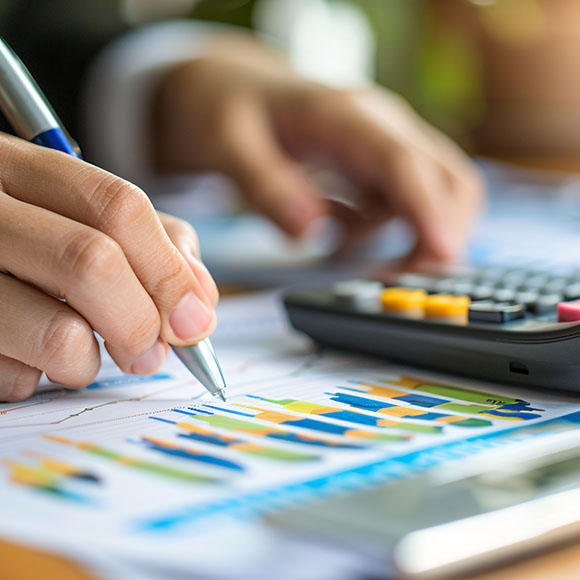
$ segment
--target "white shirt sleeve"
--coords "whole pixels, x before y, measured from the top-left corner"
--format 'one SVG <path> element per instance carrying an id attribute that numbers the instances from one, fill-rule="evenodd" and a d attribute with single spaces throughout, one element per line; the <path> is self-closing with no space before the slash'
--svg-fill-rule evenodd
<path id="1" fill-rule="evenodd" d="M 88 154 L 88 158 L 96 164 L 146 189 L 155 189 L 155 184 L 158 180 L 151 162 L 151 100 L 159 79 L 169 67 L 202 55 L 213 38 L 223 30 L 222 26 L 192 21 L 176 21 L 157 24 L 130 32 L 107 47 L 99 56 L 89 72 L 84 93 L 82 119 L 85 130 L 84 148 Z"/>

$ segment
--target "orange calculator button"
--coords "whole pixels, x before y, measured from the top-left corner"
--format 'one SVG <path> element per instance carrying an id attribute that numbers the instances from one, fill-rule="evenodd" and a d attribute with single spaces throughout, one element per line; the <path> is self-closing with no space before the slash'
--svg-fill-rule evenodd
<path id="1" fill-rule="evenodd" d="M 382 294 L 381 299 L 382 305 L 384 310 L 392 312 L 402 312 L 417 311 L 422 312 L 427 296 L 425 290 L 394 287 L 385 289 Z"/>
<path id="2" fill-rule="evenodd" d="M 469 296 L 459 296 L 448 294 L 435 294 L 427 297 L 424 306 L 424 312 L 426 317 L 431 318 L 466 317 L 468 316 L 470 300 Z"/>

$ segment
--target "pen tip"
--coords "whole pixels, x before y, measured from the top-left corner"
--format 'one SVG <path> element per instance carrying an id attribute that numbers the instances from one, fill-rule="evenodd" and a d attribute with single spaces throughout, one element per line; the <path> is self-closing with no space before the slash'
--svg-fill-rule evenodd
<path id="1" fill-rule="evenodd" d="M 223 390 L 218 390 L 217 392 L 218 396 L 222 399 L 223 402 L 226 402 L 226 398 L 225 394 Z"/>

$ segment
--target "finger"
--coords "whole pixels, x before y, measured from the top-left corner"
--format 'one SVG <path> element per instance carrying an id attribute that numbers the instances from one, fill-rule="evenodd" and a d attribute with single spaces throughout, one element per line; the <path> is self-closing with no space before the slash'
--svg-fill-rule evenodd
<path id="1" fill-rule="evenodd" d="M 442 167 L 454 168 L 469 164 L 464 161 L 458 165 L 456 158 L 447 156 L 447 147 L 435 148 L 429 133 L 422 131 L 413 112 L 398 99 L 388 98 L 379 94 L 359 94 L 331 93 L 324 104 L 314 91 L 306 102 L 310 103 L 306 109 L 310 121 L 298 124 L 288 130 L 294 133 L 293 141 L 309 142 L 332 155 L 355 176 L 360 184 L 373 186 L 380 189 L 389 205 L 411 223 L 416 231 L 420 245 L 436 259 L 446 259 L 457 254 L 463 241 L 457 231 L 460 220 L 450 220 L 450 215 L 457 215 L 468 221 L 473 217 L 468 213 L 475 210 L 467 204 L 459 206 L 449 214 L 457 200 L 456 196 L 450 195 Z M 460 189 L 460 196 L 469 196 L 472 192 Z"/>
<path id="2" fill-rule="evenodd" d="M 42 373 L 40 370 L 33 368 L 19 361 L 0 355 L 0 402 L 16 402 L 25 400 L 33 394 L 36 388 Z"/>
<path id="3" fill-rule="evenodd" d="M 335 255 L 340 256 L 352 249 L 355 245 L 372 234 L 390 220 L 394 216 L 393 211 L 386 200 L 375 192 L 369 192 L 363 195 L 355 208 L 341 203 L 332 203 L 331 215 L 340 221 L 342 236 Z"/>
<path id="4" fill-rule="evenodd" d="M 138 280 L 117 243 L 100 232 L 41 208 L 35 207 L 0 193 L 0 266 L 21 280 L 27 281 L 53 296 L 66 299 L 68 305 L 81 314 L 104 339 L 107 349 L 123 371 L 150 374 L 163 363 L 164 357 L 158 342 L 160 323 L 157 308 Z"/>
<path id="5" fill-rule="evenodd" d="M 272 132 L 271 124 L 260 107 L 255 102 L 241 99 L 230 107 L 227 120 L 224 124 L 222 139 L 229 152 L 226 166 L 221 169 L 235 180 L 252 204 L 288 234 L 295 237 L 303 233 L 314 220 L 328 214 L 321 193 L 306 176 L 298 164 L 285 154 Z"/>
<path id="6" fill-rule="evenodd" d="M 450 209 L 454 210 L 453 214 L 457 218 L 461 241 L 465 239 L 475 219 L 482 207 L 485 195 L 485 183 L 482 173 L 478 167 L 468 159 L 460 148 L 445 135 L 421 121 L 425 128 L 425 133 L 431 136 L 431 144 L 429 150 L 426 154 L 438 165 L 444 178 L 445 186 L 450 198 Z"/>
<path id="7" fill-rule="evenodd" d="M 185 221 L 170 215 L 161 212 L 157 212 L 161 221 L 169 237 L 173 243 L 181 253 L 192 270 L 197 280 L 213 306 L 215 307 L 219 299 L 219 293 L 216 285 L 206 266 L 202 263 L 199 242 L 196 232 L 190 224 Z"/>
<path id="8" fill-rule="evenodd" d="M 456 244 L 460 249 L 460 254 L 465 250 L 466 242 L 473 228 L 474 223 L 482 208 L 484 197 L 484 183 L 478 170 L 452 171 L 446 166 L 441 168 L 444 180 L 444 186 L 448 194 L 447 218 L 453 225 L 451 231 L 456 235 Z"/>
<path id="9" fill-rule="evenodd" d="M 14 138 L 1 138 L 0 143 L 0 175 L 6 192 L 13 197 L 44 208 L 100 231 L 116 242 L 142 285 L 153 300 L 160 314 L 162 339 L 173 344 L 189 344 L 197 342 L 211 333 L 215 326 L 215 315 L 211 303 L 185 260 L 170 240 L 147 196 L 133 185 L 85 162 L 52 150 L 35 146 Z"/>
<path id="10" fill-rule="evenodd" d="M 25 365 L 46 373 L 51 381 L 73 388 L 79 388 L 90 384 L 96 376 L 100 366 L 100 357 L 99 348 L 91 327 L 82 317 L 66 304 L 25 283 L 5 274 L 0 274 L 0 352 L 4 358 L 12 359 Z M 26 395 L 34 376 L 17 365 L 5 363 L 15 375 L 15 382 L 22 381 L 22 385 L 15 387 Z M 19 371 L 23 374 L 18 378 Z"/>
<path id="11" fill-rule="evenodd" d="M 456 231 L 457 221 L 451 218 L 450 211 L 449 195 L 439 168 L 429 160 L 412 151 L 400 149 L 395 152 L 391 152 L 387 163 L 388 174 L 384 176 L 385 184 L 385 191 L 390 193 L 390 201 L 402 216 L 407 218 L 415 228 L 419 245 L 435 259 L 442 260 L 452 259 L 461 249 L 461 240 Z"/>

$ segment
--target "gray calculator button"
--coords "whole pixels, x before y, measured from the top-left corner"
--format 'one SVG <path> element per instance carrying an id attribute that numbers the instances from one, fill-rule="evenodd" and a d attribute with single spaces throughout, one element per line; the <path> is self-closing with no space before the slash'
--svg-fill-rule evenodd
<path id="1" fill-rule="evenodd" d="M 575 300 L 580 299 L 580 283 L 575 283 L 567 286 L 564 290 L 564 300 Z"/>
<path id="2" fill-rule="evenodd" d="M 438 281 L 438 279 L 434 277 L 412 273 L 401 273 L 397 279 L 397 284 L 403 287 L 417 289 L 423 289 L 429 292 L 435 290 L 435 285 Z"/>
<path id="3" fill-rule="evenodd" d="M 568 279 L 560 277 L 556 277 L 551 279 L 546 283 L 542 289 L 542 294 L 547 294 L 545 295 L 560 293 L 564 290 L 568 283 Z"/>
<path id="4" fill-rule="evenodd" d="M 504 275 L 501 281 L 503 287 L 508 288 L 515 288 L 523 284 L 527 280 L 528 276 L 528 271 L 521 269 L 513 270 L 509 272 Z"/>
<path id="5" fill-rule="evenodd" d="M 549 277 L 545 275 L 538 274 L 530 276 L 525 282 L 525 286 L 531 290 L 539 289 L 543 288 L 549 281 Z"/>
<path id="6" fill-rule="evenodd" d="M 484 301 L 480 302 L 475 302 L 470 305 L 469 312 L 469 321 L 480 322 L 491 322 L 500 323 L 521 318 L 525 315 L 526 307 L 524 304 L 496 303 L 489 301 Z"/>
<path id="7" fill-rule="evenodd" d="M 451 293 L 458 295 L 468 295 L 472 292 L 474 285 L 471 281 L 465 280 L 458 280 L 453 283 L 451 287 Z"/>
<path id="8" fill-rule="evenodd" d="M 336 305 L 346 308 L 367 312 L 381 312 L 381 295 L 384 288 L 383 284 L 377 281 L 358 279 L 336 282 L 333 287 L 334 301 Z"/>
<path id="9" fill-rule="evenodd" d="M 453 292 L 453 288 L 454 286 L 455 280 L 451 278 L 445 278 L 436 281 L 434 285 L 433 291 L 440 293 L 449 293 Z"/>
<path id="10" fill-rule="evenodd" d="M 521 288 L 525 287 L 525 279 L 509 278 L 510 279 L 505 279 L 497 283 L 496 285 L 498 289 L 502 289 L 517 290 Z"/>
<path id="11" fill-rule="evenodd" d="M 515 300 L 515 294 L 516 294 L 515 290 L 508 288 L 500 288 L 495 290 L 493 297 L 496 301 L 501 302 L 510 302 Z"/>
<path id="12" fill-rule="evenodd" d="M 529 309 L 533 312 L 537 314 L 543 314 L 552 312 L 557 309 L 557 305 L 563 298 L 562 294 L 558 293 L 546 295 L 541 295 L 535 303 L 529 305 Z"/>
<path id="13" fill-rule="evenodd" d="M 540 296 L 537 291 L 521 291 L 516 293 L 515 298 L 516 302 L 528 305 L 533 304 L 538 300 Z"/>
<path id="14" fill-rule="evenodd" d="M 492 286 L 479 285 L 474 288 L 470 293 L 470 297 L 474 300 L 487 300 L 492 297 L 495 290 Z"/>

